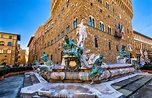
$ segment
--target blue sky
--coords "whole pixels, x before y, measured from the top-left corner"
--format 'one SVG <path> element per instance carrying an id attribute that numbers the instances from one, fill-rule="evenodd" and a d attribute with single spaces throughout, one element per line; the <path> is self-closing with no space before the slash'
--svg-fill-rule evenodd
<path id="1" fill-rule="evenodd" d="M 33 36 L 36 31 L 40 25 L 43 25 L 50 16 L 50 7 L 51 5 L 50 0 L 0 0 L 0 31 L 11 33 L 20 34 L 21 36 L 21 41 L 19 43 L 21 44 L 21 48 L 26 49 L 31 36 Z"/>
<path id="2" fill-rule="evenodd" d="M 0 0 L 0 31 L 18 34 L 21 34 L 21 41 L 18 43 L 20 43 L 22 48 L 25 49 L 27 48 L 27 45 L 31 36 L 33 36 L 39 26 L 44 24 L 45 21 L 49 18 L 50 14 L 50 0 Z M 133 29 L 148 36 L 152 37 L 152 0 L 133 0 L 134 17 L 132 22 L 133 24 Z"/>
<path id="3" fill-rule="evenodd" d="M 133 1 L 134 17 L 132 21 L 133 27 L 133 29 L 141 33 L 151 37 L 152 39 L 152 0 L 131 0 Z"/>

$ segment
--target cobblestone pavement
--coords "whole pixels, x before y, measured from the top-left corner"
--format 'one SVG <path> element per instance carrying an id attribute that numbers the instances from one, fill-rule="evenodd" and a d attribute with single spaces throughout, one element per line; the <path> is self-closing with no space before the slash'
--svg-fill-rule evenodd
<path id="1" fill-rule="evenodd" d="M 23 85 L 24 75 L 13 75 L 15 76 L 10 76 L 6 78 L 4 78 L 4 79 L 0 81 L 0 98 L 20 98 L 20 96 L 18 92 L 20 91 L 20 89 Z"/>

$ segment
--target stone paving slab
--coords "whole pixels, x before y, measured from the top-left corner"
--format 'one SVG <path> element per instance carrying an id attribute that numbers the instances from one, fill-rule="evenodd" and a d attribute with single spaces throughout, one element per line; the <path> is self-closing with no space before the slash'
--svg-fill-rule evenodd
<path id="1" fill-rule="evenodd" d="M 32 84 L 32 82 L 30 78 L 30 75 L 24 75 L 24 79 L 23 86 L 25 87 L 33 85 Z"/>

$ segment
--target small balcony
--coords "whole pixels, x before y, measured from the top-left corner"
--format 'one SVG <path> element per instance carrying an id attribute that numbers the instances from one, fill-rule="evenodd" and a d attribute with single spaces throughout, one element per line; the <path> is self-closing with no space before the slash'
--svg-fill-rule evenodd
<path id="1" fill-rule="evenodd" d="M 123 37 L 122 36 L 122 34 L 117 32 L 115 32 L 114 37 L 119 38 Z"/>

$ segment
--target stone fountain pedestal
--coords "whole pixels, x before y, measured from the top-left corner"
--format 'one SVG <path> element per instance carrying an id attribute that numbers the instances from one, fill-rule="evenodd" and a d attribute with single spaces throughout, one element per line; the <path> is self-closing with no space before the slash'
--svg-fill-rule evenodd
<path id="1" fill-rule="evenodd" d="M 93 68 L 89 68 L 81 67 L 80 70 L 76 71 L 70 71 L 65 68 L 65 66 L 55 65 L 53 70 L 51 71 L 45 71 L 42 75 L 47 81 L 52 82 L 61 82 L 78 83 L 89 83 L 91 82 L 90 73 L 92 69 Z M 117 77 L 118 75 L 118 77 L 122 75 L 133 73 L 135 71 L 134 67 L 130 64 L 112 64 L 108 65 L 102 65 L 103 70 L 104 68 L 103 74 L 98 78 L 94 80 L 97 81 L 99 83 L 104 80 L 114 78 L 112 77 Z"/>

